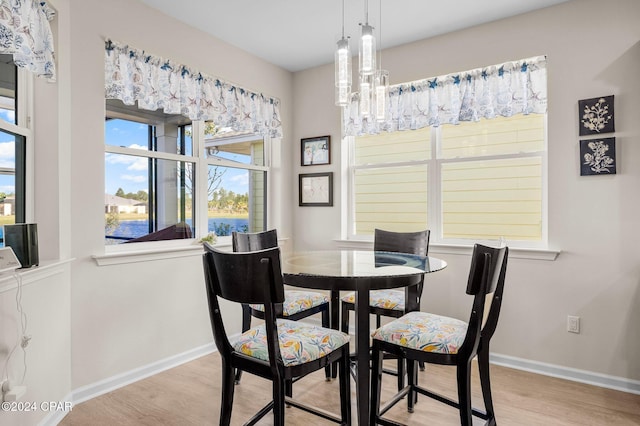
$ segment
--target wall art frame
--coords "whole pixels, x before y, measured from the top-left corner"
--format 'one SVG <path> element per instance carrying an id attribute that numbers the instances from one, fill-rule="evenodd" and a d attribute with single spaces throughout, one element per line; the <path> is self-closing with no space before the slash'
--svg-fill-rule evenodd
<path id="1" fill-rule="evenodd" d="M 614 99 L 614 95 L 581 100 L 578 101 L 579 105 L 579 136 L 597 135 L 615 132 Z"/>
<path id="2" fill-rule="evenodd" d="M 608 138 L 598 138 L 594 139 L 580 140 L 580 172 L 581 176 L 596 175 L 612 175 L 617 173 L 616 160 L 615 137 Z"/>
<path id="3" fill-rule="evenodd" d="M 319 136 L 321 137 L 305 138 L 301 139 L 301 166 L 322 165 L 330 164 L 331 160 L 331 149 L 330 144 L 331 140 L 331 136 Z"/>
<path id="4" fill-rule="evenodd" d="M 299 206 L 333 206 L 333 172 L 327 172 L 325 173 L 319 173 L 299 174 Z"/>

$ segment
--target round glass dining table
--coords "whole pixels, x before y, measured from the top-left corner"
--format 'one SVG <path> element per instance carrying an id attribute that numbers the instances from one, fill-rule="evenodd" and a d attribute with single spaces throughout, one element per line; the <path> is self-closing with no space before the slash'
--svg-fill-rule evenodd
<path id="1" fill-rule="evenodd" d="M 370 376 L 369 371 L 370 318 L 369 311 L 369 291 L 374 290 L 406 287 L 411 291 L 416 291 L 417 285 L 424 279 L 424 274 L 439 271 L 446 267 L 447 263 L 441 259 L 410 254 L 374 251 L 350 250 L 331 250 L 327 251 L 316 251 L 284 253 L 281 264 L 285 284 L 298 287 L 327 290 L 331 292 L 331 326 L 337 330 L 339 322 L 339 291 L 354 291 L 356 295 L 355 329 L 356 333 L 355 345 L 357 416 L 359 425 L 367 424 L 369 417 Z M 408 292 L 408 298 L 413 296 Z"/>

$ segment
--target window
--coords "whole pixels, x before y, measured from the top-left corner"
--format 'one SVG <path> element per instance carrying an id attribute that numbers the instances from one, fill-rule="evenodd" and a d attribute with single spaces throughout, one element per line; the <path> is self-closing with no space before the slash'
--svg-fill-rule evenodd
<path id="1" fill-rule="evenodd" d="M 546 243 L 545 214 L 546 114 L 520 114 L 508 118 L 500 117 L 494 119 L 408 131 L 402 131 L 352 138 L 353 150 L 351 169 L 352 221 L 349 232 L 354 236 L 372 235 L 375 227 L 397 231 L 406 231 L 428 228 L 432 230 L 432 242 L 464 244 L 481 240 L 494 240 L 503 237 L 514 245 L 544 247 Z"/>
<path id="2" fill-rule="evenodd" d="M 232 231 L 251 232 L 265 230 L 266 183 L 265 142 L 262 137 L 251 135 L 225 137 L 225 132 L 211 123 L 193 122 L 183 116 L 165 114 L 159 111 L 147 111 L 124 105 L 121 101 L 108 100 L 105 127 L 105 240 L 108 245 L 131 242 L 192 238 L 214 232 L 219 236 L 230 235 Z M 198 202 L 198 197 L 203 197 L 203 202 Z"/>
<path id="3" fill-rule="evenodd" d="M 236 137 L 217 137 L 205 138 L 205 151 L 208 171 L 207 180 L 207 207 L 209 232 L 214 232 L 218 235 L 230 235 L 231 231 L 248 232 L 256 232 L 266 230 L 266 185 L 267 169 L 265 165 L 265 144 L 263 138 L 252 135 Z"/>
<path id="4" fill-rule="evenodd" d="M 27 219 L 26 208 L 26 156 L 27 146 L 31 133 L 29 126 L 29 121 L 26 113 L 28 100 L 26 95 L 29 79 L 26 71 L 18 69 L 13 62 L 12 55 L 4 55 L 0 56 L 0 225 L 19 223 L 25 223 Z M 0 238 L 2 238 L 2 231 L 0 227 Z"/>

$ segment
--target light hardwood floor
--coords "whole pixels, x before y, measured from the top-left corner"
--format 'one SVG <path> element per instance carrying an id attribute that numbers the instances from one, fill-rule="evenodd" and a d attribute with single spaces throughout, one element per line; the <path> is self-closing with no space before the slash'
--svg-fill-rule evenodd
<path id="1" fill-rule="evenodd" d="M 220 373 L 221 365 L 219 355 L 215 353 L 145 379 L 75 406 L 60 424 L 64 426 L 136 425 L 218 425 L 221 384 Z M 549 425 L 568 426 L 604 425 L 609 426 L 640 425 L 640 396 L 539 375 L 493 365 L 491 373 L 497 421 L 500 426 L 520 425 L 525 426 Z M 420 397 L 414 413 L 408 414 L 403 400 L 386 415 L 391 418 L 412 425 L 459 425 L 457 410 L 424 397 Z M 236 386 L 232 424 L 242 424 L 270 400 L 270 382 L 245 373 L 240 385 Z M 337 413 L 339 409 L 337 381 L 325 382 L 324 371 L 319 371 L 294 384 L 294 396 L 299 399 Z M 443 394 L 455 397 L 455 371 L 450 367 L 427 365 L 427 371 L 420 373 L 419 382 Z M 294 408 L 287 408 L 287 425 L 328 425 L 335 424 Z M 477 371 L 474 367 L 473 388 L 473 401 L 475 406 L 482 407 Z M 385 374 L 383 380 L 383 400 L 394 391 L 395 378 Z M 271 426 L 273 417 L 269 414 L 258 424 Z M 355 408 L 355 393 L 352 381 L 352 402 Z M 475 418 L 476 424 L 482 424 L 481 420 Z"/>

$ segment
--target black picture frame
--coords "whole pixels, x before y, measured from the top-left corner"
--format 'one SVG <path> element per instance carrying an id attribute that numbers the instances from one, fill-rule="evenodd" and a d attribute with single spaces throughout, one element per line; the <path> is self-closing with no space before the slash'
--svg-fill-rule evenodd
<path id="1" fill-rule="evenodd" d="M 616 174 L 616 160 L 615 137 L 608 138 L 600 138 L 580 140 L 580 172 L 581 176 L 596 175 L 611 175 Z"/>
<path id="2" fill-rule="evenodd" d="M 319 173 L 299 174 L 299 206 L 333 206 L 333 172 L 328 172 L 324 173 Z"/>
<path id="3" fill-rule="evenodd" d="M 330 146 L 331 136 L 319 136 L 321 137 L 305 138 L 301 139 L 301 166 L 322 165 L 330 164 L 331 160 L 331 148 Z"/>
<path id="4" fill-rule="evenodd" d="M 614 99 L 614 95 L 591 98 L 592 99 L 579 100 L 579 136 L 597 135 L 615 132 Z"/>

